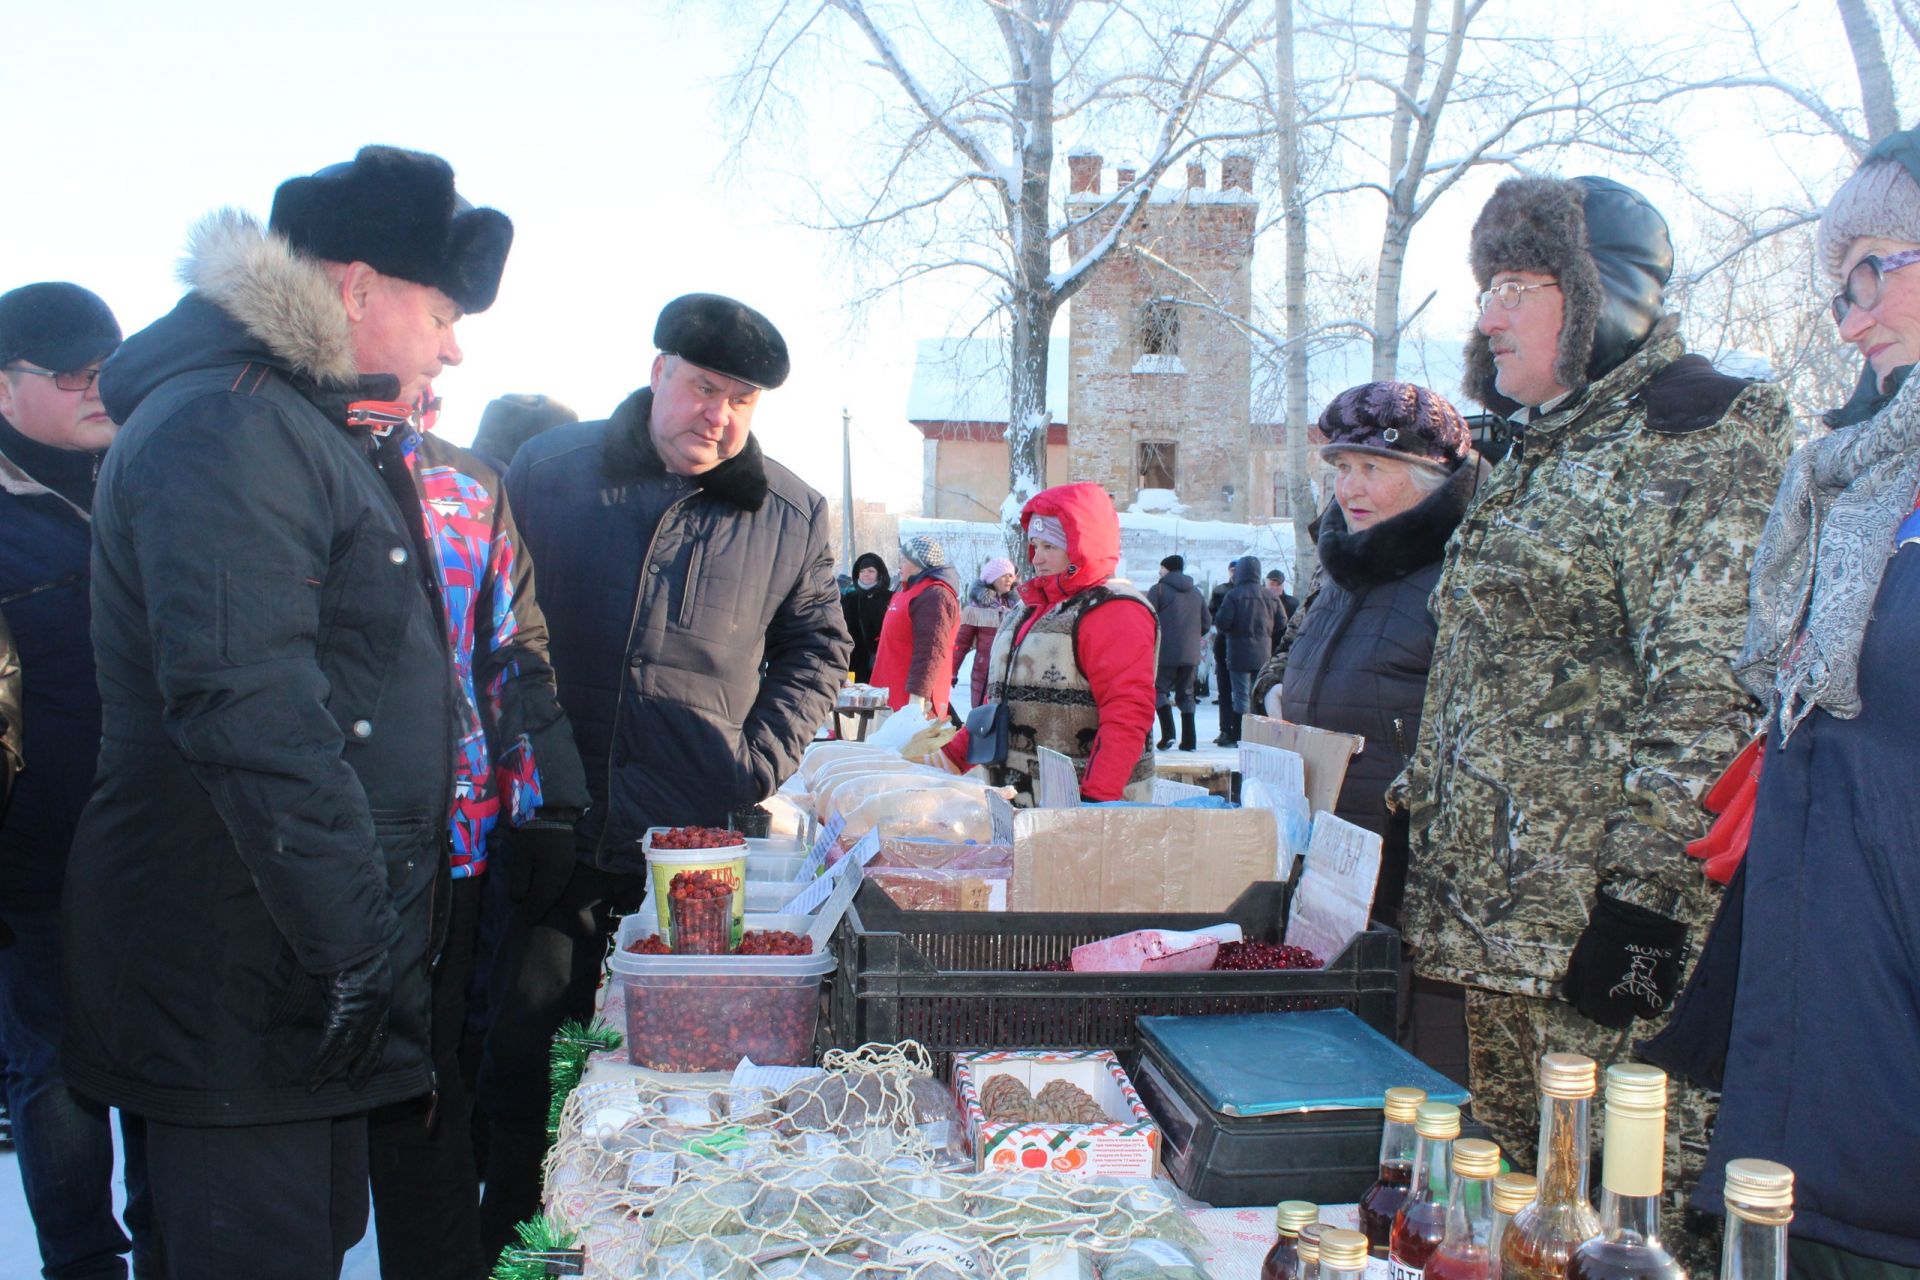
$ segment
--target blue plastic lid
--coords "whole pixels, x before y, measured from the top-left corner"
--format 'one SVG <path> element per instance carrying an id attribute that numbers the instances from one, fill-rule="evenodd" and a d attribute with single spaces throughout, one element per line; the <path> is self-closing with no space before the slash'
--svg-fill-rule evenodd
<path id="1" fill-rule="evenodd" d="M 1248 1117 L 1327 1109 L 1382 1109 L 1387 1087 L 1410 1086 L 1425 1089 L 1430 1101 L 1465 1104 L 1471 1096 L 1465 1089 L 1423 1063 L 1345 1009 L 1316 1011 L 1200 1016 L 1146 1016 L 1137 1020 L 1143 1047 L 1184 1077 L 1211 1110 L 1222 1115 Z"/>

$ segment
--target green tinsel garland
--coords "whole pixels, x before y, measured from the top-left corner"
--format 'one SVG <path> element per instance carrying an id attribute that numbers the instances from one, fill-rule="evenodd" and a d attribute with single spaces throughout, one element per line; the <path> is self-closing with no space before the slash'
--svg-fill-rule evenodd
<path id="1" fill-rule="evenodd" d="M 543 1216 L 520 1223 L 516 1229 L 521 1243 L 503 1250 L 490 1275 L 490 1280 L 545 1280 L 550 1276 L 584 1274 L 584 1258 L 575 1251 L 576 1234 L 555 1218 Z"/>
<path id="2" fill-rule="evenodd" d="M 550 1059 L 550 1104 L 547 1128 L 548 1143 L 556 1141 L 566 1100 L 579 1083 L 590 1055 L 595 1052 L 617 1050 L 623 1043 L 621 1033 L 602 1022 L 584 1025 L 577 1021 L 569 1021 L 560 1027 L 553 1040 Z"/>

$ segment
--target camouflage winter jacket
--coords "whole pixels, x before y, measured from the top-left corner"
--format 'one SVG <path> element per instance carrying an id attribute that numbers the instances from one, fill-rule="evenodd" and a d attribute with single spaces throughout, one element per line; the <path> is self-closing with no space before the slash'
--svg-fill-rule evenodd
<path id="1" fill-rule="evenodd" d="M 1430 604 L 1439 628 L 1416 751 L 1389 800 L 1410 810 L 1411 861 L 1404 916 L 1420 974 L 1532 997 L 1553 995 L 1601 885 L 1617 897 L 1686 921 L 1697 946 L 1715 909 L 1715 894 L 1682 846 L 1706 827 L 1700 797 L 1750 734 L 1760 710 L 1734 681 L 1728 662 L 1743 639 L 1749 566 L 1791 443 L 1788 404 L 1778 386 L 1728 378 L 1683 348 L 1676 317 L 1667 317 L 1636 353 L 1589 389 L 1525 428 L 1522 447 L 1495 469 L 1456 532 Z"/>

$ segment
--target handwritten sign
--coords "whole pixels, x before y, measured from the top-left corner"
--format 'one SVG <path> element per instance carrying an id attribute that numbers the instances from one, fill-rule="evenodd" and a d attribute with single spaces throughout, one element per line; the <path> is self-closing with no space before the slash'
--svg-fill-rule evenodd
<path id="1" fill-rule="evenodd" d="M 850 868 L 863 868 L 878 854 L 880 846 L 879 831 L 875 829 L 870 831 L 840 860 L 810 883 L 784 910 L 791 914 L 811 914 L 831 897 Z"/>
<path id="2" fill-rule="evenodd" d="M 1305 763 L 1302 755 L 1292 750 L 1242 741 L 1239 750 L 1239 767 L 1242 775 L 1241 802 L 1244 808 L 1267 808 L 1275 813 L 1277 832 L 1275 878 L 1284 881 L 1291 875 L 1295 861 L 1306 853 L 1311 836 L 1312 814 L 1305 787 Z"/>
<path id="3" fill-rule="evenodd" d="M 1079 780 L 1070 758 L 1045 746 L 1037 749 L 1037 761 L 1034 793 L 1036 808 L 1070 808 L 1081 804 Z"/>
<path id="4" fill-rule="evenodd" d="M 1303 946 L 1330 963 L 1354 936 L 1366 928 L 1381 861 L 1381 837 L 1323 810 L 1314 817 L 1302 878 L 1295 894 L 1284 940 L 1287 944 Z"/>

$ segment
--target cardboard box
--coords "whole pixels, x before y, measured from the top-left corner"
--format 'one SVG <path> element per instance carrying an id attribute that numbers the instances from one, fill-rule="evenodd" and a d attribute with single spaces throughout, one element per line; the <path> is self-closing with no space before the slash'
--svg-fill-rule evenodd
<path id="1" fill-rule="evenodd" d="M 1305 726 L 1263 716 L 1248 715 L 1243 720 L 1240 736 L 1244 741 L 1286 749 L 1298 753 L 1303 759 L 1306 792 L 1312 813 L 1335 808 L 1350 760 L 1366 745 L 1363 737 Z"/>
<path id="2" fill-rule="evenodd" d="M 1049 1172 L 1078 1177 L 1149 1177 L 1154 1174 L 1160 1150 L 1161 1133 L 1114 1054 L 1104 1050 L 1011 1050 L 955 1054 L 953 1076 L 956 1099 L 966 1123 L 978 1172 Z M 980 1091 L 991 1078 L 1011 1074 L 1036 1095 L 1052 1080 L 1063 1079 L 1086 1091 L 1111 1119 L 1101 1124 L 1045 1124 L 987 1121 L 980 1104 Z"/>
<path id="3" fill-rule="evenodd" d="M 1273 879 L 1278 828 L 1271 811 L 1239 809 L 1125 808 L 1013 809 L 995 797 L 997 823 L 1005 822 L 1015 848 L 1008 904 L 1012 911 L 1145 912 L 1217 912 L 1229 907 L 1251 882 Z"/>

